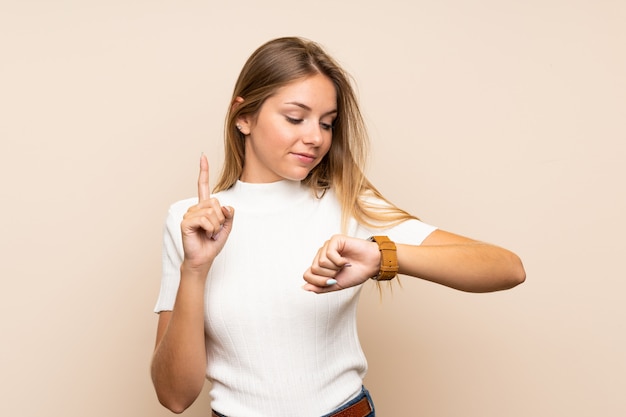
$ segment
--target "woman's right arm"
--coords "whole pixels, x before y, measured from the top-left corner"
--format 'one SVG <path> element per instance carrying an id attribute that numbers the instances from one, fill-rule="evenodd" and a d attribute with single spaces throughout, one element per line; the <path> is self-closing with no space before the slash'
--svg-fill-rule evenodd
<path id="1" fill-rule="evenodd" d="M 204 296 L 207 276 L 213 261 L 224 245 L 231 231 L 234 212 L 232 208 L 222 207 L 217 199 L 210 198 L 208 174 L 208 163 L 204 154 L 201 159 L 198 187 L 199 203 L 188 210 L 181 223 L 184 257 L 180 270 L 180 282 L 173 310 L 160 312 L 159 317 L 155 349 L 151 367 L 152 378 L 159 401 L 166 407 L 176 413 L 181 413 L 194 402 L 201 391 L 204 383 L 207 363 L 204 328 Z"/>
<path id="2" fill-rule="evenodd" d="M 166 407 L 176 413 L 181 413 L 194 402 L 202 389 L 205 377 L 207 362 L 204 333 L 204 291 L 206 276 L 184 270 L 184 264 L 181 268 L 181 279 L 173 311 L 164 311 L 159 314 L 156 345 L 152 362 L 151 372 L 153 381 L 159 401 Z"/>

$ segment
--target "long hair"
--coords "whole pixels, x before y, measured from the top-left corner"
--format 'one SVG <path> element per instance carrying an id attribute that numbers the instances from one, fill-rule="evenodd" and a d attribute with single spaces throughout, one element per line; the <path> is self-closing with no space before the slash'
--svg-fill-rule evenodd
<path id="1" fill-rule="evenodd" d="M 345 232 L 350 217 L 364 225 L 376 228 L 388 227 L 414 217 L 393 205 L 381 195 L 362 173 L 366 161 L 369 141 L 365 125 L 351 81 L 351 77 L 317 43 L 298 37 L 284 37 L 267 42 L 253 53 L 245 64 L 235 85 L 225 122 L 225 160 L 220 177 L 213 192 L 225 190 L 233 186 L 242 174 L 245 157 L 245 138 L 235 125 L 240 116 L 257 116 L 264 102 L 280 88 L 296 80 L 317 74 L 322 74 L 331 80 L 336 90 L 338 114 L 333 125 L 332 141 L 328 153 L 303 181 L 319 198 L 331 187 L 339 199 L 342 209 L 342 224 Z M 234 105 L 238 97 L 244 98 L 243 102 Z M 377 200 L 385 204 L 373 204 Z"/>

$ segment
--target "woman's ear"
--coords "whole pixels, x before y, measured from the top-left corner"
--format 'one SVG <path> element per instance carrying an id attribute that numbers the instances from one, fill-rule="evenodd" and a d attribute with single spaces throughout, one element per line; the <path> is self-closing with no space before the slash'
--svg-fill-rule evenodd
<path id="1" fill-rule="evenodd" d="M 246 119 L 247 121 L 247 118 L 239 117 L 237 119 L 236 127 L 239 131 L 239 132 L 245 136 L 249 135 L 250 133 L 249 123 L 248 123 L 242 120 Z"/>
<path id="2" fill-rule="evenodd" d="M 244 135 L 249 135 L 251 127 L 250 124 L 250 119 L 249 115 L 239 115 L 236 119 L 236 126 L 239 131 Z M 243 97 L 237 96 L 233 102 L 232 105 L 231 111 L 235 111 L 244 101 Z"/>
<path id="3" fill-rule="evenodd" d="M 231 107 L 231 110 L 235 110 L 238 106 L 244 102 L 244 100 L 242 97 L 238 96 L 234 99 L 234 100 Z"/>

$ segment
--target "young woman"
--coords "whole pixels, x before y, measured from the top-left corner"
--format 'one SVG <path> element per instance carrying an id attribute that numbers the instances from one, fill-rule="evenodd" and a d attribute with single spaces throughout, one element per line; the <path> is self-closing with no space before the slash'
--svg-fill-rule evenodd
<path id="1" fill-rule="evenodd" d="M 370 279 L 391 279 L 398 273 L 425 279 L 463 291 L 482 292 L 508 289 L 524 281 L 525 273 L 519 258 L 508 250 L 453 234 L 424 223 L 387 201 L 365 178 L 362 171 L 368 138 L 349 77 L 318 44 L 299 38 L 280 38 L 262 45 L 247 61 L 236 84 L 225 123 L 225 163 L 213 195 L 209 194 L 208 159 L 201 157 L 197 197 L 171 205 L 164 233 L 163 274 L 161 291 L 156 307 L 159 317 L 156 346 L 152 363 L 152 377 L 160 403 L 179 414 L 197 399 L 206 377 L 211 381 L 213 415 L 234 417 L 353 416 L 375 416 L 373 403 L 362 382 L 367 366 L 356 332 L 356 307 L 362 284 Z"/>

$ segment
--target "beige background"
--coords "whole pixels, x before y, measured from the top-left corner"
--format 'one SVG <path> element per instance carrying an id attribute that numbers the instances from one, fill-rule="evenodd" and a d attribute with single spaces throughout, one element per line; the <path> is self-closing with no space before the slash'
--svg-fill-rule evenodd
<path id="1" fill-rule="evenodd" d="M 625 250 L 626 174 L 626 3 L 620 0 L 443 1 L 240 1 L 236 2 L 125 0 L 4 1 L 0 1 L 0 176 L 2 183 L 0 227 L 1 278 L 0 409 L 1 416 L 170 416 L 156 401 L 148 374 L 156 321 L 152 310 L 159 286 L 161 230 L 168 203 L 194 194 L 199 153 L 208 153 L 215 174 L 221 160 L 222 119 L 235 77 L 250 52 L 269 38 L 296 33 L 322 42 L 355 77 L 374 142 L 369 174 L 377 186 L 394 202 L 439 227 L 509 247 L 522 257 L 528 272 L 527 283 L 511 291 L 484 295 L 467 294 L 408 278 L 381 302 L 372 284 L 365 289 L 360 307 L 360 332 L 371 365 L 367 382 L 382 417 L 626 416 Z M 206 417 L 209 404 L 206 392 L 185 415 Z"/>

